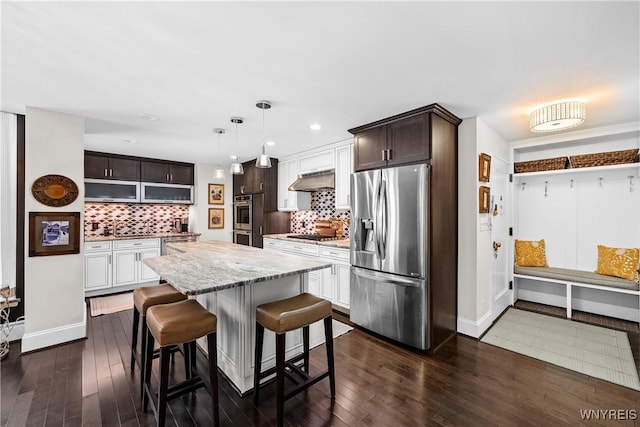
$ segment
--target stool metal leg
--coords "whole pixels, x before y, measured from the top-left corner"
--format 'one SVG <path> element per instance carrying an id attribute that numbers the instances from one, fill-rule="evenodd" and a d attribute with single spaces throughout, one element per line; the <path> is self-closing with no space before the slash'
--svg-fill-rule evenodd
<path id="1" fill-rule="evenodd" d="M 259 401 L 259 395 L 260 379 L 262 356 L 263 345 L 264 335 L 264 327 L 260 323 L 256 322 L 256 337 L 254 365 L 254 405 L 258 407 Z"/>
<path id="2" fill-rule="evenodd" d="M 309 373 L 309 346 L 310 348 L 309 341 L 309 326 L 305 326 L 302 328 L 303 336 L 303 350 L 304 354 L 303 358 L 304 366 L 304 370 L 308 375 Z"/>
<path id="3" fill-rule="evenodd" d="M 332 321 L 332 317 L 331 316 L 324 318 L 325 336 L 325 340 L 327 356 L 327 360 L 329 376 L 330 384 L 331 399 L 335 399 L 335 381 L 334 358 L 333 342 Z"/>
<path id="4" fill-rule="evenodd" d="M 136 359 L 135 355 L 137 346 L 140 314 L 134 306 L 133 313 L 133 325 L 132 329 L 131 360 L 131 364 L 130 369 L 132 373 L 135 367 Z"/>
<path id="5" fill-rule="evenodd" d="M 217 337 L 215 332 L 207 335 L 209 363 L 209 371 L 211 388 L 210 392 L 212 400 L 214 421 L 214 426 L 219 427 L 219 406 L 218 383 L 217 356 Z"/>
<path id="6" fill-rule="evenodd" d="M 283 426 L 284 403 L 285 399 L 284 394 L 285 370 L 285 333 L 280 334 L 276 334 L 276 366 L 277 388 L 277 422 L 279 427 Z"/>

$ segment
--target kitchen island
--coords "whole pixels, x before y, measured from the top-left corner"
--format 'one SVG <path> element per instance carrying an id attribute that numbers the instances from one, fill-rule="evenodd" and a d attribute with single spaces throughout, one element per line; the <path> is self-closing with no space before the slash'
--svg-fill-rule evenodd
<path id="1" fill-rule="evenodd" d="M 240 393 L 243 394 L 253 388 L 255 324 L 255 308 L 260 304 L 297 295 L 308 290 L 308 272 L 329 267 L 330 262 L 291 255 L 220 241 L 197 242 L 168 244 L 171 255 L 143 260 L 145 264 L 181 292 L 195 298 L 206 308 L 217 316 L 218 366 Z M 272 332 L 267 331 L 264 342 L 263 359 L 263 370 L 275 365 L 275 339 Z M 300 330 L 287 334 L 286 358 L 302 352 L 302 336 Z M 310 327 L 311 346 L 324 342 L 322 325 L 316 324 Z M 199 342 L 201 349 L 207 349 L 205 342 Z"/>

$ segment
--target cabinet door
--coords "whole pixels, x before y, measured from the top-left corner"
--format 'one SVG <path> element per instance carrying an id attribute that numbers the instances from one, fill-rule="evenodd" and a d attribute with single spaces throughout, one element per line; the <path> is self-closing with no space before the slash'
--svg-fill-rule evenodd
<path id="1" fill-rule="evenodd" d="M 141 181 L 146 182 L 165 183 L 169 182 L 169 165 L 166 163 L 155 162 L 145 161 L 140 161 L 141 173 Z"/>
<path id="2" fill-rule="evenodd" d="M 317 271 L 313 271 L 308 273 L 308 290 L 311 294 L 319 297 L 321 296 L 320 291 L 320 273 Z"/>
<path id="3" fill-rule="evenodd" d="M 334 160 L 334 150 L 327 150 L 325 151 L 319 152 L 306 156 L 302 156 L 298 158 L 298 167 L 299 173 L 309 173 L 319 171 L 332 169 L 335 167 Z"/>
<path id="4" fill-rule="evenodd" d="M 84 286 L 85 290 L 88 290 L 111 287 L 111 251 L 107 252 L 89 253 L 84 255 Z"/>
<path id="5" fill-rule="evenodd" d="M 355 163 L 354 167 L 355 171 L 361 171 L 386 166 L 385 151 L 387 147 L 386 134 L 386 125 L 369 129 L 355 135 L 354 138 L 354 151 Z"/>
<path id="6" fill-rule="evenodd" d="M 265 222 L 264 211 L 264 194 L 254 194 L 252 200 L 252 229 L 253 235 L 252 246 L 262 248 L 263 246 L 262 236 L 264 233 Z"/>
<path id="7" fill-rule="evenodd" d="M 108 178 L 116 180 L 135 181 L 140 181 L 140 161 L 133 159 L 114 157 L 109 157 L 109 164 L 110 169 Z"/>
<path id="8" fill-rule="evenodd" d="M 119 286 L 133 284 L 137 282 L 138 256 L 138 251 L 131 250 L 133 251 L 113 251 L 113 286 Z"/>
<path id="9" fill-rule="evenodd" d="M 288 186 L 291 184 L 288 182 L 289 178 L 288 172 L 290 163 L 294 161 L 283 161 L 278 164 L 278 174 L 277 197 L 278 202 L 277 204 L 278 210 L 287 210 L 289 202 L 289 195 Z"/>
<path id="10" fill-rule="evenodd" d="M 109 162 L 109 158 L 107 155 L 103 155 L 90 153 L 85 152 L 84 159 L 84 174 L 85 178 L 100 179 L 108 179 Z"/>
<path id="11" fill-rule="evenodd" d="M 144 282 L 155 281 L 159 280 L 160 276 L 158 275 L 146 265 L 143 261 L 146 258 L 151 258 L 160 256 L 160 248 L 150 248 L 148 249 L 140 250 L 138 257 L 139 269 L 139 282 Z"/>
<path id="12" fill-rule="evenodd" d="M 341 264 L 339 263 L 335 265 L 336 272 L 335 276 L 337 284 L 336 285 L 336 290 L 337 294 L 335 300 L 336 303 L 346 308 L 350 307 L 350 264 Z"/>
<path id="13" fill-rule="evenodd" d="M 394 122 L 388 125 L 388 165 L 395 165 L 425 161 L 430 158 L 428 114 L 425 114 L 411 117 Z"/>
<path id="14" fill-rule="evenodd" d="M 233 195 L 235 196 L 244 194 L 244 175 L 233 175 Z"/>
<path id="15" fill-rule="evenodd" d="M 320 270 L 320 289 L 321 297 L 329 300 L 333 303 L 335 300 L 335 286 L 336 282 L 335 277 L 335 263 L 331 267 Z"/>
<path id="16" fill-rule="evenodd" d="M 169 164 L 169 170 L 170 182 L 173 184 L 194 185 L 194 167 L 185 165 Z"/>
<path id="17" fill-rule="evenodd" d="M 352 171 L 352 147 L 350 143 L 349 145 L 342 147 L 336 149 L 335 188 L 335 205 L 336 209 L 346 209 L 350 208 L 350 202 L 351 198 L 350 193 L 350 178 Z"/>
<path id="18" fill-rule="evenodd" d="M 244 194 L 252 194 L 260 191 L 259 188 L 259 183 L 260 177 L 258 176 L 261 169 L 255 167 L 255 161 L 251 161 L 243 164 L 244 170 Z"/>

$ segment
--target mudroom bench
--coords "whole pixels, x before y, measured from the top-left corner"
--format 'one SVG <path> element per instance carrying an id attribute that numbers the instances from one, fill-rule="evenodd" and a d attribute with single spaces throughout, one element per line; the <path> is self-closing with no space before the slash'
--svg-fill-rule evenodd
<path id="1" fill-rule="evenodd" d="M 629 295 L 629 299 L 635 297 L 638 307 L 632 320 L 640 323 L 640 286 L 637 282 L 610 276 L 603 275 L 591 272 L 571 269 L 548 267 L 524 267 L 514 266 L 514 279 L 523 279 L 565 285 L 566 293 L 566 307 L 567 319 L 572 317 L 572 292 L 574 288 L 583 288 Z M 611 314 L 607 313 L 610 317 L 621 317 L 613 313 Z M 514 291 L 517 295 L 517 287 L 514 285 Z M 518 280 L 513 280 L 516 285 Z"/>

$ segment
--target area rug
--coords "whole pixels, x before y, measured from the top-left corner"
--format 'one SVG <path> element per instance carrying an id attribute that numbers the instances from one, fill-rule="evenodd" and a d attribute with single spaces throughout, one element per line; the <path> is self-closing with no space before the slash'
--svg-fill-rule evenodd
<path id="1" fill-rule="evenodd" d="M 89 299 L 90 309 L 90 315 L 93 317 L 128 310 L 133 308 L 133 292 L 128 292 L 102 297 L 94 297 Z"/>
<path id="2" fill-rule="evenodd" d="M 507 312 L 494 324 L 481 341 L 594 377 L 640 391 L 640 384 L 627 334 L 623 332 L 513 308 L 509 308 Z"/>

